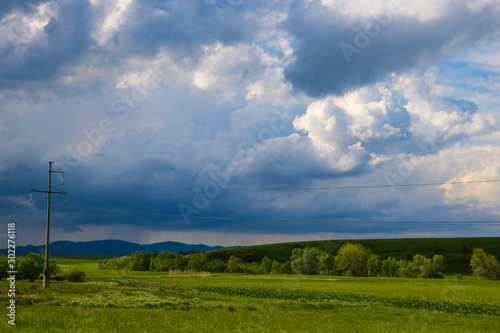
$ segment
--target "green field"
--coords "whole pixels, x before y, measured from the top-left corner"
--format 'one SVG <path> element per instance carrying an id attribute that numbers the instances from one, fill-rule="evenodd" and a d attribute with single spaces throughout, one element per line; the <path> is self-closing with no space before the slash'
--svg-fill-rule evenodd
<path id="1" fill-rule="evenodd" d="M 466 277 L 461 280 L 449 275 L 444 279 L 360 278 L 332 276 L 268 275 L 212 274 L 208 276 L 197 273 L 184 273 L 171 277 L 168 272 L 146 272 L 97 270 L 97 257 L 60 257 L 55 259 L 63 270 L 76 267 L 86 272 L 88 281 L 83 283 L 75 283 L 52 281 L 50 289 L 42 289 L 40 280 L 33 283 L 16 281 L 16 327 L 7 324 L 6 307 L 0 326 L 0 332 L 213 332 L 498 332 L 500 328 L 500 281 L 487 281 Z M 1 303 L 6 305 L 8 285 L 4 279 L 0 284 Z"/>
<path id="2" fill-rule="evenodd" d="M 360 243 L 365 247 L 371 250 L 372 253 L 380 255 L 382 259 L 392 256 L 398 259 L 411 260 L 415 254 L 420 254 L 430 258 L 437 253 L 443 255 L 447 263 L 447 273 L 452 273 L 471 274 L 469 263 L 473 248 L 482 248 L 488 253 L 500 258 L 500 238 L 496 237 L 490 238 L 462 238 L 388 239 L 348 240 L 332 240 L 297 242 L 271 244 L 240 247 L 211 251 L 207 253 L 209 258 L 226 260 L 232 255 L 240 258 L 246 262 L 260 261 L 265 256 L 278 261 L 284 262 L 290 258 L 291 253 L 294 248 L 315 247 L 320 250 L 324 250 L 334 255 L 342 245 L 348 242 Z"/>

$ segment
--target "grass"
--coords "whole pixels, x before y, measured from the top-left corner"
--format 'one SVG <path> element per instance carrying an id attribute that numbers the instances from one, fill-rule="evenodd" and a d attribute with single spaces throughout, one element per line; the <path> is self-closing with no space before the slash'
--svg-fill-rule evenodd
<path id="1" fill-rule="evenodd" d="M 19 286 L 17 321 L 15 332 L 95 332 L 99 331 L 122 332 L 148 331 L 155 332 L 354 332 L 495 332 L 499 330 L 499 316 L 450 313 L 431 310 L 402 308 L 362 302 L 350 302 L 330 300 L 317 301 L 300 299 L 292 300 L 246 297 L 235 295 L 224 295 L 193 290 L 187 291 L 162 290 L 150 288 L 119 286 L 112 283 L 81 283 L 53 282 L 51 290 L 43 290 L 39 282 L 31 283 L 20 281 Z M 2 332 L 15 331 L 2 321 L 0 327 Z M 204 282 L 208 279 L 197 279 Z M 32 300 L 31 304 L 26 302 Z"/>
<path id="2" fill-rule="evenodd" d="M 0 332 L 6 332 L 171 332 L 498 332 L 500 328 L 500 281 L 485 281 L 472 278 L 456 279 L 449 275 L 446 279 L 360 278 L 324 276 L 216 274 L 204 275 L 199 273 L 161 272 L 99 271 L 97 267 L 98 258 L 61 257 L 55 259 L 64 269 L 77 268 L 86 272 L 90 281 L 83 283 L 75 283 L 52 281 L 50 289 L 42 289 L 42 282 L 16 281 L 16 327 L 7 324 L 7 317 L 0 321 Z M 8 284 L 4 279 L 0 284 L 0 304 L 6 304 Z"/>
<path id="3" fill-rule="evenodd" d="M 253 302 L 246 304 L 237 303 L 235 306 L 210 310 L 184 310 L 142 309 L 65 307 L 36 305 L 19 310 L 19 320 L 15 331 L 21 332 L 192 332 L 342 332 L 495 332 L 500 328 L 498 322 L 486 317 L 479 319 L 475 316 L 448 314 L 444 313 L 385 308 L 374 306 L 353 306 L 342 304 L 332 304 L 327 307 L 320 307 L 317 303 L 299 304 L 291 304 L 280 302 Z M 14 331 L 1 325 L 2 332 Z"/>

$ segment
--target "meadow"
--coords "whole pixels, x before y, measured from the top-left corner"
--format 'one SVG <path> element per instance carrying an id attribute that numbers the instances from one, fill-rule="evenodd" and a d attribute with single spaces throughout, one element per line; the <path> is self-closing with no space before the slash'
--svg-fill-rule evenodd
<path id="1" fill-rule="evenodd" d="M 82 283 L 51 281 L 51 289 L 43 289 L 41 281 L 16 281 L 16 327 L 7 324 L 6 307 L 0 326 L 2 332 L 155 332 L 496 332 L 500 331 L 500 281 L 479 280 L 468 276 L 460 279 L 450 275 L 443 279 L 367 278 L 336 276 L 256 275 L 217 273 L 205 274 L 193 272 L 149 272 L 97 269 L 98 257 L 55 257 L 56 261 L 63 270 L 75 267 L 87 273 L 87 281 Z M 0 298 L 6 305 L 8 285 L 4 279 L 0 284 Z"/>

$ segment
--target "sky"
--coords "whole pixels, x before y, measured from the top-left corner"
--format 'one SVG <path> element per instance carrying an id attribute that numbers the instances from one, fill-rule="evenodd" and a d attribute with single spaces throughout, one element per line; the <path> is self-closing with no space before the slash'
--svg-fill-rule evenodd
<path id="1" fill-rule="evenodd" d="M 16 245 L 45 243 L 47 194 L 35 192 L 30 204 L 30 190 L 46 191 L 49 161 L 54 161 L 53 170 L 65 172 L 52 174 L 53 191 L 68 192 L 68 206 L 63 195 L 52 194 L 50 240 L 78 240 L 119 239 L 143 244 L 166 241 L 228 246 L 306 240 L 431 237 L 500 236 L 500 224 L 483 221 L 499 221 L 500 173 L 500 0 L 383 1 L 379 0 L 192 0 L 153 1 L 123 0 L 26 0 L 0 2 L 0 215 L 3 222 L 0 243 L 6 243 L 7 222 L 16 221 Z"/>

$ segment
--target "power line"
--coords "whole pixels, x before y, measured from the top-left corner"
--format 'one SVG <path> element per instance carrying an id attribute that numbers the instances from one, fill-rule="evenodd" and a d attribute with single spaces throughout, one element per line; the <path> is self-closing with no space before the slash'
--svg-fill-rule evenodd
<path id="1" fill-rule="evenodd" d="M 78 207 L 117 214 L 133 214 L 137 215 L 179 218 L 183 219 L 185 218 L 203 220 L 237 221 L 256 222 L 289 223 L 306 223 L 329 224 L 372 224 L 405 225 L 500 225 L 500 221 L 495 220 L 467 221 L 395 221 L 373 220 L 369 221 L 355 220 L 305 220 L 277 219 L 262 219 L 252 218 L 230 217 L 198 216 L 186 216 L 175 214 L 158 213 L 137 211 L 133 210 L 125 210 L 105 208 L 90 206 L 84 206 L 76 204 L 72 204 L 73 207 Z"/>
<path id="2" fill-rule="evenodd" d="M 14 207 L 6 210 L 2 212 L 2 214 L 6 214 L 12 211 L 14 211 L 23 207 L 26 207 L 30 205 L 28 204 L 21 204 L 19 205 Z"/>
<path id="3" fill-rule="evenodd" d="M 467 181 L 445 182 L 419 183 L 410 184 L 378 185 L 364 185 L 342 186 L 318 187 L 293 187 L 271 188 L 219 188 L 219 191 L 231 192 L 236 191 L 300 191 L 323 190 L 333 190 L 356 189 L 390 188 L 397 187 L 407 187 L 430 186 L 455 185 L 475 184 L 486 183 L 499 183 L 500 179 L 493 179 L 491 180 L 479 180 Z M 131 191 L 142 190 L 175 191 L 192 191 L 196 186 L 192 188 L 179 188 L 157 187 L 115 187 L 92 185 L 86 185 L 74 183 L 66 185 L 73 186 L 95 188 L 102 188 L 108 190 L 112 189 L 121 190 L 133 190 Z"/>

